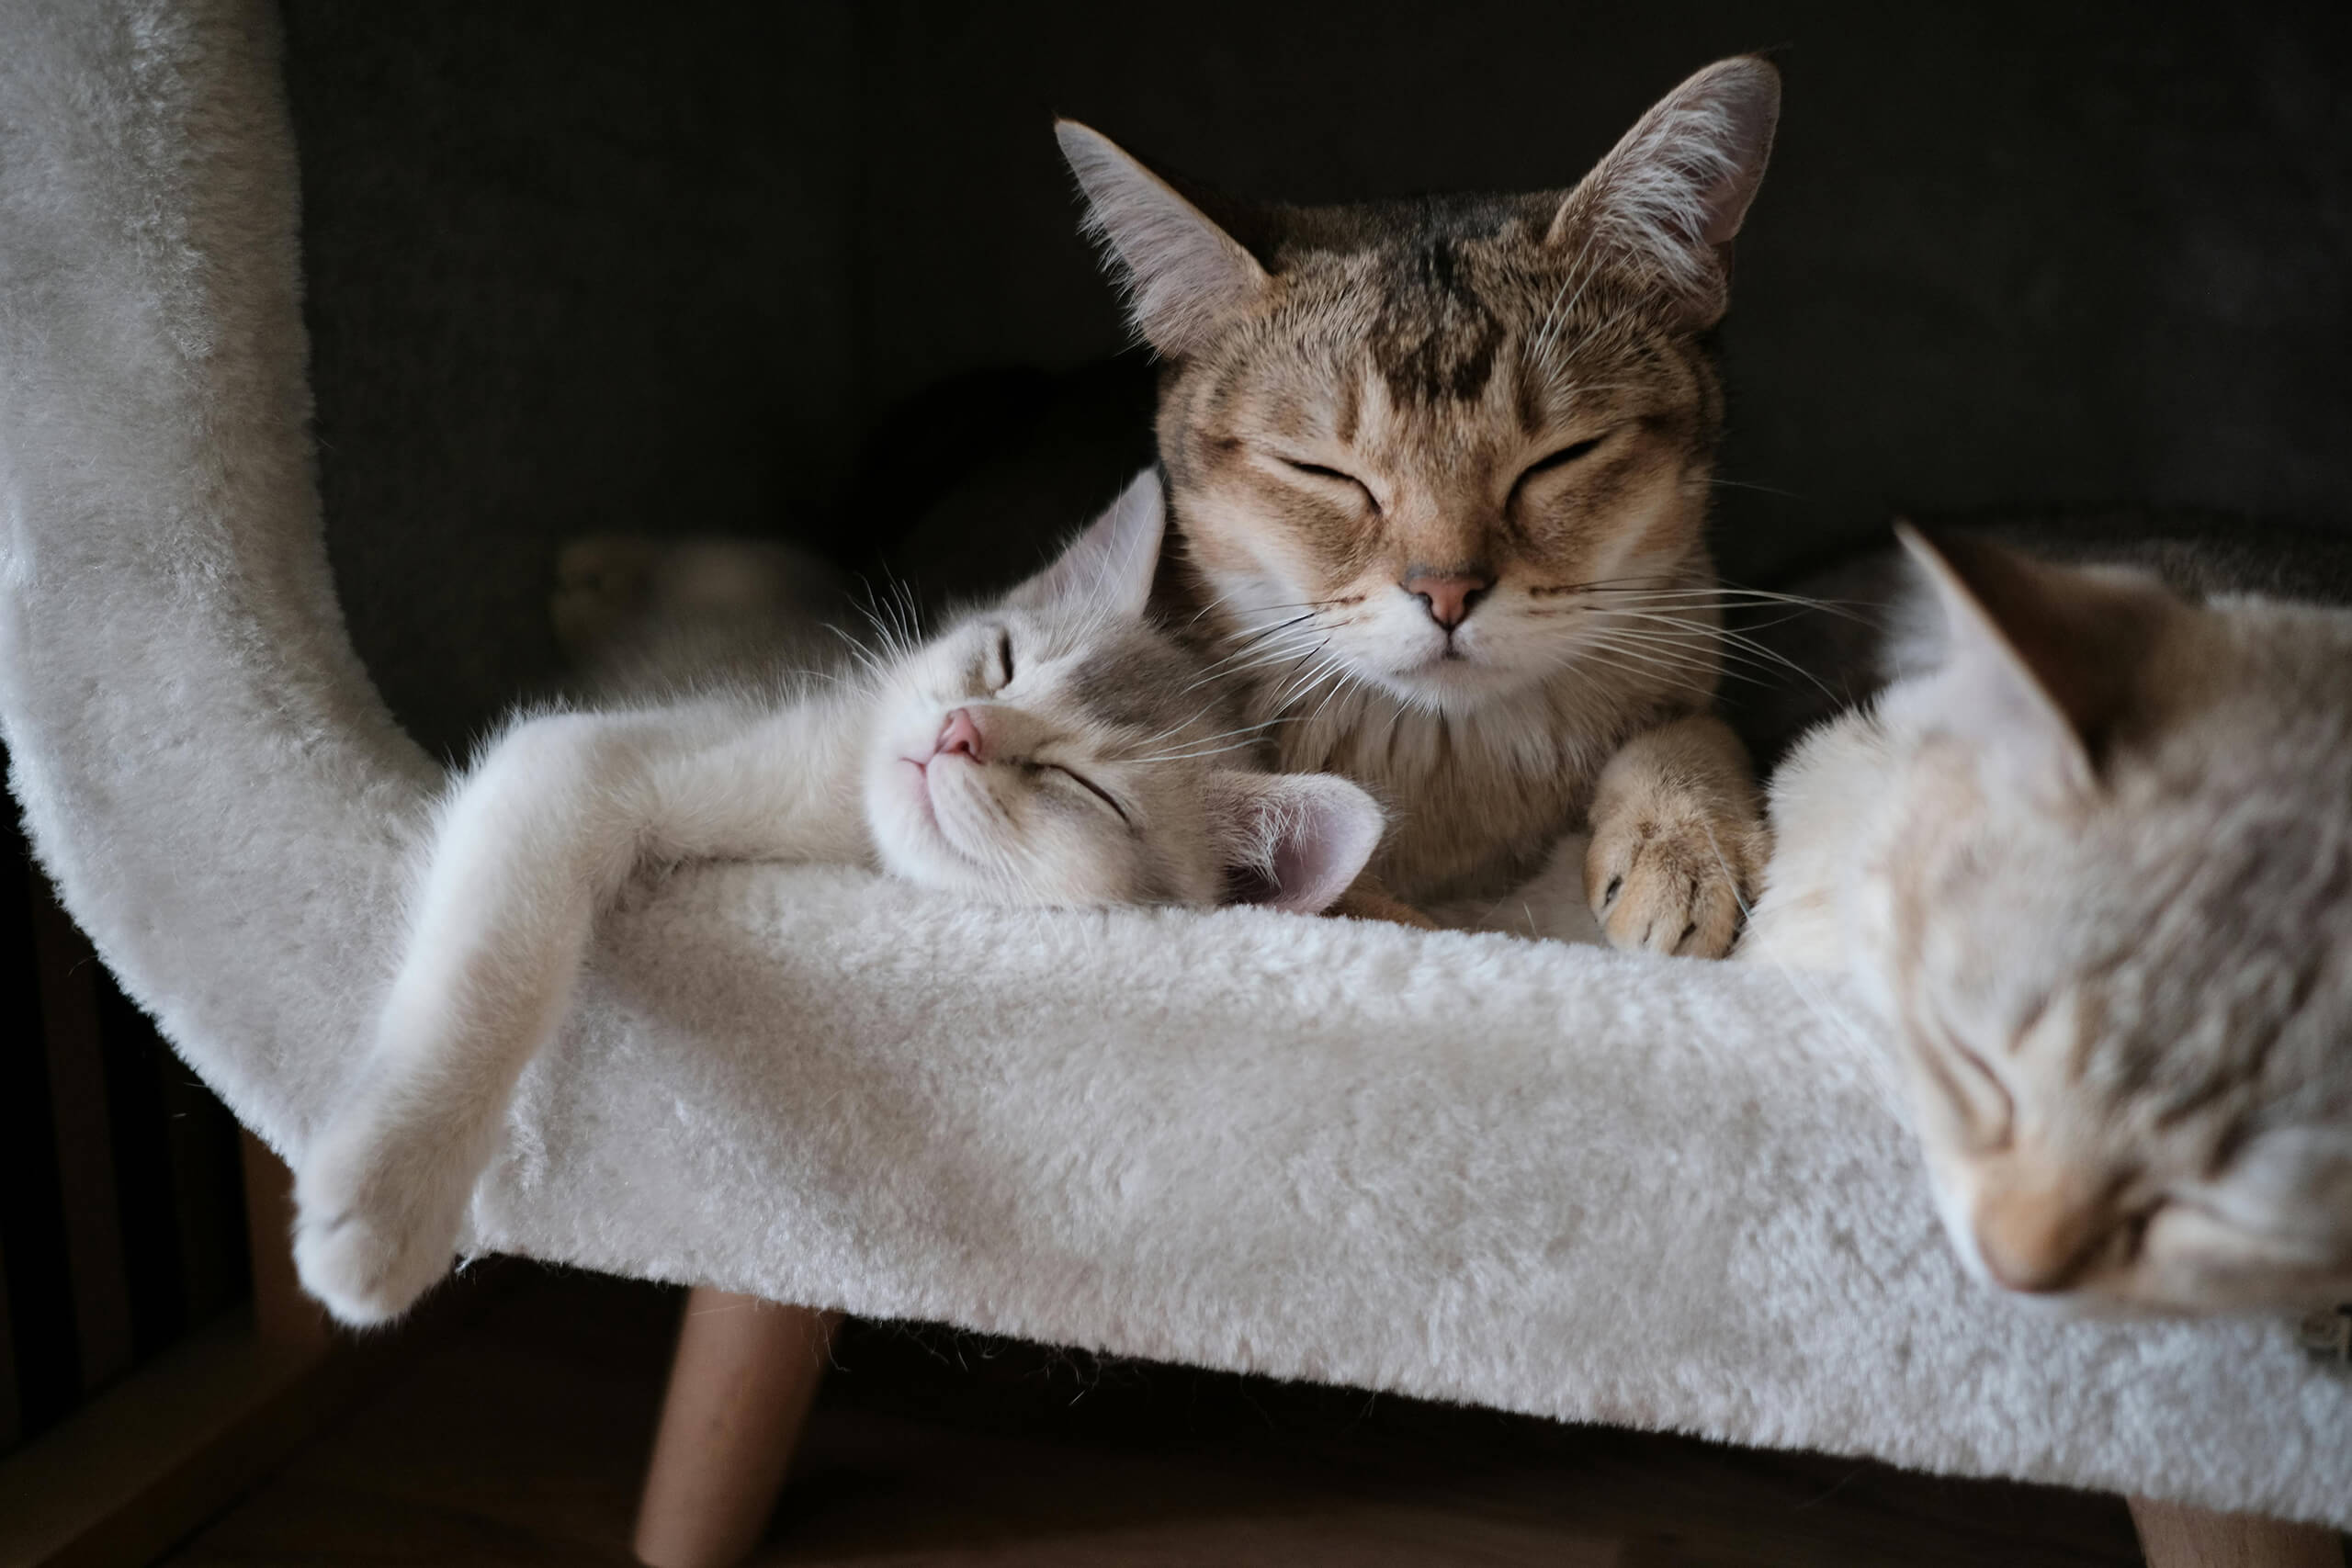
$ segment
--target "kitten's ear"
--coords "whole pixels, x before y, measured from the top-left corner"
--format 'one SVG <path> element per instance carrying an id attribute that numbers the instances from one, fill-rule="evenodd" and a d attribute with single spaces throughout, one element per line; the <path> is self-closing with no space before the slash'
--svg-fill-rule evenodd
<path id="1" fill-rule="evenodd" d="M 1143 469 L 1104 513 L 1079 535 L 1049 567 L 1013 591 L 1011 602 L 1035 609 L 1094 611 L 1117 620 L 1140 618 L 1148 600 L 1157 570 L 1165 525 L 1164 495 L 1156 469 Z"/>
<path id="2" fill-rule="evenodd" d="M 2078 794 L 2094 789 L 2108 742 L 2130 713 L 2143 669 L 2165 626 L 2183 606 L 2154 581 L 2052 566 L 1979 538 L 1958 535 L 1928 536 L 1905 522 L 1895 532 L 1930 585 L 1945 623 L 1945 652 L 1940 672 L 1940 724 L 2004 762 L 2027 782 Z"/>
<path id="3" fill-rule="evenodd" d="M 1259 299 L 1270 285 L 1266 273 L 1251 254 L 1164 179 L 1091 128 L 1066 118 L 1056 122 L 1057 139 L 1089 205 L 1086 227 L 1124 280 L 1126 307 L 1136 332 L 1165 356 L 1181 357 L 1206 344 L 1225 320 Z"/>
<path id="4" fill-rule="evenodd" d="M 1760 57 L 1742 56 L 1718 62 L 1692 75 L 1651 108 L 1561 204 L 1551 224 L 1546 243 L 1597 260 L 1609 257 L 1649 270 L 1683 300 L 1696 325 L 1706 326 L 1720 319 L 1727 303 L 1727 252 L 1763 177 L 1776 130 L 1781 100 L 1780 72 Z"/>
<path id="5" fill-rule="evenodd" d="M 1351 782 L 1331 774 L 1263 774 L 1220 769 L 1210 775 L 1207 795 L 1212 825 L 1241 900 L 1301 913 L 1318 913 L 1329 908 L 1357 878 L 1380 841 L 1385 824 L 1384 812 L 1367 793 Z"/>

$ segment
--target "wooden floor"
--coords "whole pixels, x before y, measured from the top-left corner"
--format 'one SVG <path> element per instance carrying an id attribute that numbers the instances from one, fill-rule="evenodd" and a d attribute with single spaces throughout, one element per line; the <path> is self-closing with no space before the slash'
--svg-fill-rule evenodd
<path id="1" fill-rule="evenodd" d="M 2064 1491 L 1937 1480 L 1846 1461 L 1753 1451 L 1149 1365 L 1103 1362 L 933 1329 L 852 1325 L 768 1540 L 756 1562 L 772 1564 L 1295 1565 L 1786 1565 L 2136 1564 L 2140 1559 L 2120 1500 Z M 324 1432 L 296 1461 L 167 1558 L 173 1565 L 622 1562 L 680 1296 L 650 1287 L 521 1268 L 468 1322 L 417 1355 L 390 1384 Z"/>

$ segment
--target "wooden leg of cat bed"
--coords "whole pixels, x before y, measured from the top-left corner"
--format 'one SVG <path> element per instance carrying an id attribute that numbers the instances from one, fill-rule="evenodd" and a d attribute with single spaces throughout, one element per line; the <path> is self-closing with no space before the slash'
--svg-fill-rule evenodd
<path id="1" fill-rule="evenodd" d="M 2148 1568 L 2345 1568 L 2340 1539 L 2335 1531 L 2317 1526 L 2290 1524 L 2250 1515 L 2218 1513 L 2187 1506 L 2132 1497 L 2129 1504 Z"/>
<path id="2" fill-rule="evenodd" d="M 822 1375 L 839 1314 L 776 1303 L 699 1286 L 688 1297 L 637 1523 L 634 1551 L 649 1568 L 729 1568 L 748 1555 L 764 1529 Z"/>

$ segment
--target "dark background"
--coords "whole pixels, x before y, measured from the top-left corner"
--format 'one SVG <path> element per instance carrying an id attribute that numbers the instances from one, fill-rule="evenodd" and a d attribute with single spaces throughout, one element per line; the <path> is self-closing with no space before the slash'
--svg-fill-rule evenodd
<path id="1" fill-rule="evenodd" d="M 1741 247 L 1725 350 L 1734 400 L 1716 538 L 1727 573 L 1758 581 L 1830 544 L 1874 536 L 1890 512 L 2066 502 L 2207 505 L 2331 527 L 2352 513 L 2346 299 L 2352 299 L 2352 31 L 2331 7 L 2073 5 L 1193 5 L 1180 12 L 1091 5 L 370 6 L 298 0 L 288 6 L 288 85 L 301 154 L 322 481 L 332 546 L 356 637 L 396 708 L 429 743 L 446 746 L 555 668 L 542 605 L 555 541 L 581 530 L 787 532 L 859 559 L 903 534 L 971 463 L 1069 423 L 1132 419 L 1134 378 L 1059 390 L 1047 378 L 1112 355 L 1124 341 L 1047 130 L 1057 109 L 1238 194 L 1327 199 L 1444 186 L 1540 187 L 1572 183 L 1654 97 L 1713 57 L 1767 48 L 1787 73 L 1781 139 Z M 1080 503 L 1055 491 L 1035 504 L 1071 523 Z"/>
<path id="2" fill-rule="evenodd" d="M 249 1258 L 237 1123 L 123 994 L 57 899 L 12 814 L 0 828 L 0 1457 L 47 1430 L 133 1371 L 237 1305 L 249 1294 Z"/>

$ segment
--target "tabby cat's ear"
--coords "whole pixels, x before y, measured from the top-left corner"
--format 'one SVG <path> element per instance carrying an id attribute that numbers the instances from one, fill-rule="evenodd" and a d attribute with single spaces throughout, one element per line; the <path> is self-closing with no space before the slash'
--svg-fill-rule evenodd
<path id="1" fill-rule="evenodd" d="M 1552 222 L 1546 242 L 1581 258 L 1609 259 L 1646 271 L 1683 305 L 1695 325 L 1707 327 L 1721 318 L 1727 303 L 1727 253 L 1762 179 L 1773 141 L 1781 102 L 1780 73 L 1761 57 L 1742 56 L 1718 62 L 1692 75 L 1651 108 L 1561 204 Z"/>
<path id="2" fill-rule="evenodd" d="M 1108 139 L 1083 124 L 1065 119 L 1056 121 L 1057 139 L 1088 203 L 1087 228 L 1124 281 L 1126 308 L 1137 333 L 1164 355 L 1180 358 L 1206 344 L 1223 321 L 1261 297 L 1270 280 L 1253 256 L 1169 183 Z"/>
<path id="3" fill-rule="evenodd" d="M 1945 623 L 1945 655 L 1939 675 L 1938 723 L 2006 766 L 2019 782 L 2075 795 L 2094 789 L 2109 740 L 2129 717 L 2145 665 L 2166 626 L 2185 608 L 2153 580 L 2052 566 L 1984 540 L 1961 535 L 1928 536 L 1906 523 L 1897 523 L 1896 533 L 1931 586 Z"/>
<path id="4" fill-rule="evenodd" d="M 1156 469 L 1148 468 L 1140 472 L 1104 513 L 1074 539 L 1049 567 L 1013 591 L 1012 603 L 1046 611 L 1091 611 L 1120 620 L 1141 617 L 1148 600 L 1157 569 L 1165 526 L 1164 496 Z"/>
<path id="5" fill-rule="evenodd" d="M 1220 769 L 1210 775 L 1206 796 L 1213 827 L 1240 900 L 1301 913 L 1319 913 L 1332 906 L 1357 878 L 1378 844 L 1385 826 L 1385 814 L 1364 789 L 1332 774 L 1263 774 Z"/>

